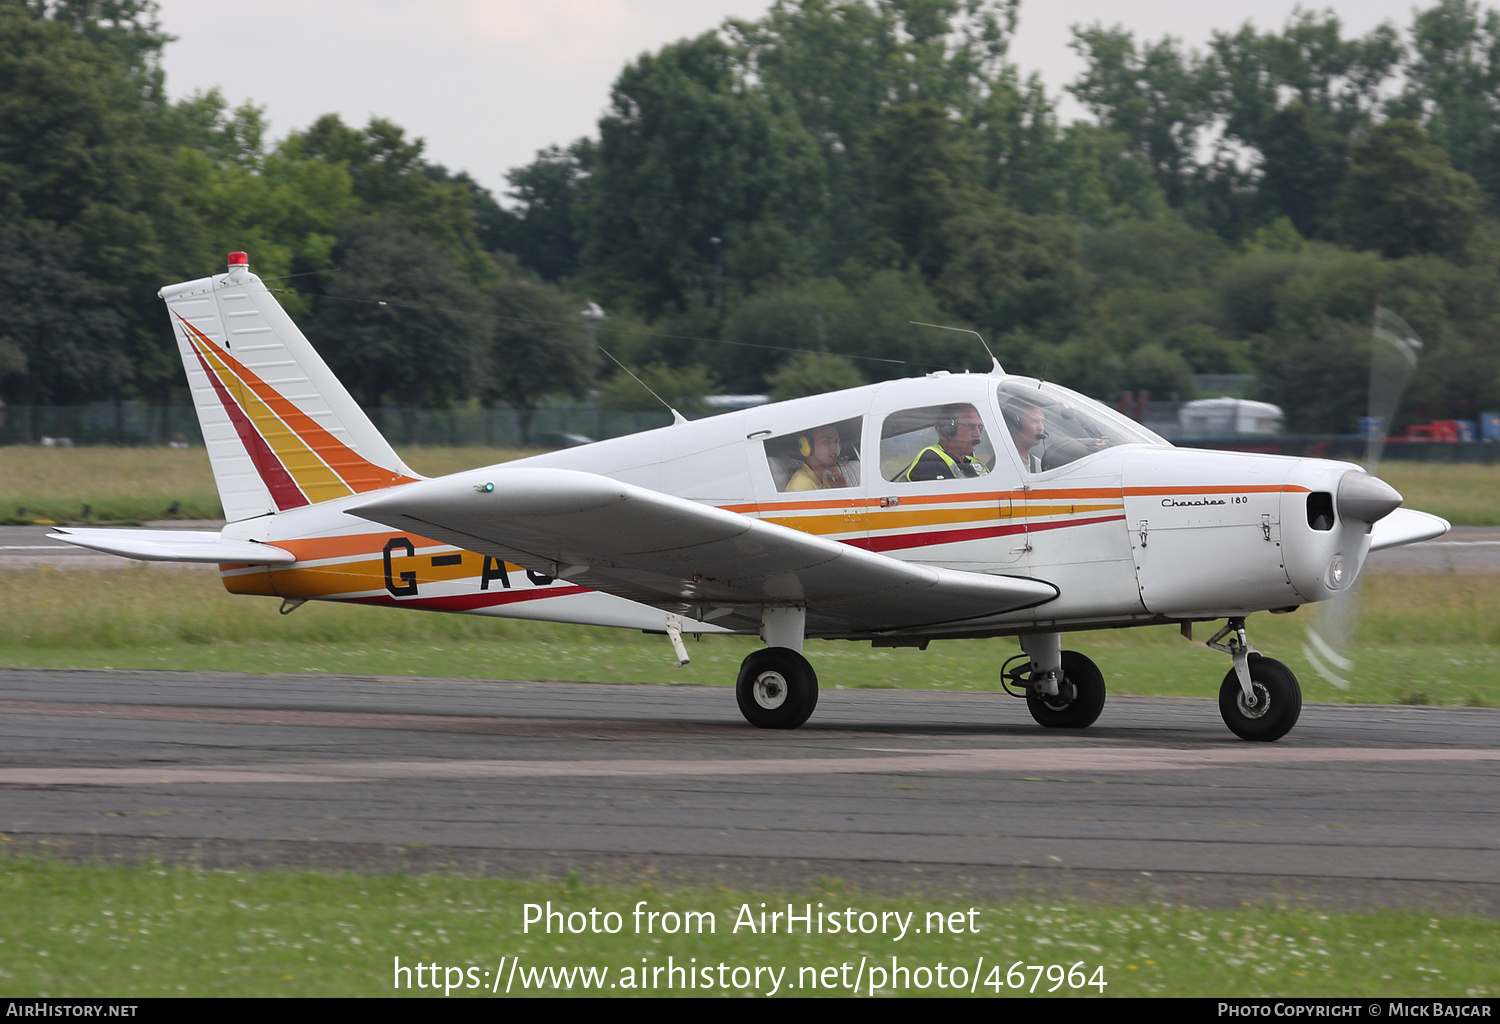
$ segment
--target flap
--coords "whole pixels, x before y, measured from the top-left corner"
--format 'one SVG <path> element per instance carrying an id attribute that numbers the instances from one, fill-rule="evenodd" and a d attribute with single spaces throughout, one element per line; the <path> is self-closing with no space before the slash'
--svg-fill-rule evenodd
<path id="1" fill-rule="evenodd" d="M 223 539 L 218 532 L 129 529 L 58 529 L 47 537 L 109 554 L 139 560 L 182 562 L 263 564 L 285 564 L 297 560 L 293 553 L 281 548 L 257 542 Z"/>
<path id="2" fill-rule="evenodd" d="M 906 562 L 763 521 L 589 473 L 559 469 L 494 467 L 406 485 L 346 510 L 349 514 L 495 557 L 584 586 L 697 618 L 711 615 L 713 607 L 752 613 L 757 622 L 761 606 L 806 606 L 809 633 L 877 632 L 980 618 L 1045 603 L 1058 595 L 1055 585 L 1026 578 L 964 572 Z"/>

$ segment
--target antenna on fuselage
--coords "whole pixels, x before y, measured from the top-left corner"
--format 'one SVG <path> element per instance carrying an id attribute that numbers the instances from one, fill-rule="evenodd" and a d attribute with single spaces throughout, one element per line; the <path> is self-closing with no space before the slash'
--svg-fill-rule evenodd
<path id="1" fill-rule="evenodd" d="M 977 331 L 949 326 L 915 321 L 908 321 L 912 325 L 925 326 L 971 334 L 977 337 L 992 361 L 992 372 L 996 374 L 1004 374 L 1004 370 L 985 340 Z"/>
<path id="2" fill-rule="evenodd" d="M 684 424 L 689 421 L 646 384 L 623 363 L 606 350 L 600 346 L 598 350 L 605 354 L 663 405 L 673 415 L 673 425 Z"/>

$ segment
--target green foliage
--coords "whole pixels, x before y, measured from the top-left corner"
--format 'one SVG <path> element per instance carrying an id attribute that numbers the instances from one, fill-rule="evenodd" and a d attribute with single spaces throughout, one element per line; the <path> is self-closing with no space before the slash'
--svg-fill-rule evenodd
<path id="1" fill-rule="evenodd" d="M 580 397 L 592 380 L 591 348 L 580 317 L 563 296 L 547 286 L 520 280 L 511 280 L 498 284 L 491 292 L 492 319 L 488 335 L 484 398 L 505 402 L 521 412 L 522 444 L 530 442 L 531 412 L 546 398 L 561 395 Z"/>
<path id="2" fill-rule="evenodd" d="M 1182 355 L 1152 341 L 1137 348 L 1125 362 L 1125 381 L 1127 388 L 1148 391 L 1155 400 L 1188 401 L 1196 397 L 1193 379 L 1193 367 Z"/>
<path id="3" fill-rule="evenodd" d="M 1446 153 L 1428 140 L 1421 128 L 1410 121 L 1392 120 L 1379 126 L 1353 148 L 1348 180 L 1339 207 L 1342 237 L 1352 248 L 1378 251 L 1392 259 L 1427 252 L 1455 259 L 1463 255 L 1480 209 L 1480 197 L 1473 178 L 1453 169 Z"/>
<path id="4" fill-rule="evenodd" d="M 391 216 L 351 220 L 340 233 L 332 255 L 343 271 L 330 276 L 315 299 L 308 331 L 339 378 L 369 406 L 377 406 L 386 398 L 410 407 L 448 402 L 469 396 L 479 375 L 479 341 L 484 328 L 481 299 L 455 265 L 434 242 L 412 231 L 403 221 Z"/>
<path id="5" fill-rule="evenodd" d="M 951 255 L 936 285 L 937 296 L 960 317 L 997 333 L 1019 330 L 1062 332 L 1075 317 L 1084 289 L 1084 275 L 1077 259 L 1078 245 L 1067 221 L 1060 217 L 1033 216 L 998 207 L 954 217 L 943 225 Z"/>
<path id="6" fill-rule="evenodd" d="M 1500 209 L 1500 15 L 1469 0 L 1441 0 L 1414 15 L 1405 39 L 1389 24 L 1353 38 L 1331 13 L 1296 12 L 1279 28 L 1218 31 L 1202 53 L 1098 25 L 1074 33 L 1086 69 L 1069 88 L 1098 122 L 1059 123 L 1056 97 L 1008 60 L 1016 0 L 779 0 L 763 15 L 643 55 L 620 72 L 596 135 L 546 149 L 509 175 L 505 207 L 467 175 L 430 163 L 422 140 L 380 116 L 356 128 L 329 114 L 277 141 L 253 104 L 231 109 L 217 89 L 169 103 L 160 67 L 164 36 L 150 0 L 0 1 L 0 394 L 11 403 L 142 397 L 159 401 L 181 386 L 180 362 L 154 296 L 161 283 L 204 276 L 231 250 L 246 250 L 261 276 L 286 279 L 280 297 L 366 402 L 506 401 L 524 413 L 547 396 L 581 394 L 593 370 L 576 311 L 590 299 L 610 307 L 598 338 L 629 363 L 683 378 L 667 389 L 757 391 L 825 377 L 828 385 L 989 364 L 972 336 L 911 326 L 913 320 L 979 330 L 1009 369 L 1038 372 L 1106 398 L 1126 388 L 1188 395 L 1185 372 L 1260 372 L 1266 395 L 1288 393 L 1302 428 L 1349 430 L 1361 330 L 1377 301 L 1402 313 L 1429 343 L 1402 416 L 1471 416 L 1500 394 L 1500 224 L 1484 211 Z M 1337 401 L 1296 392 L 1320 359 L 1341 376 Z M 651 403 L 616 377 L 606 384 L 606 400 Z"/>
<path id="7" fill-rule="evenodd" d="M 602 384 L 598 391 L 598 402 L 602 408 L 634 411 L 661 410 L 663 401 L 685 415 L 699 414 L 708 411 L 703 398 L 718 391 L 720 386 L 707 370 L 699 366 L 676 368 L 656 363 L 634 371 L 640 381 L 621 371 Z"/>
<path id="8" fill-rule="evenodd" d="M 857 387 L 866 382 L 851 360 L 843 356 L 814 353 L 801 353 L 790 358 L 773 374 L 768 377 L 769 395 L 774 402 Z"/>
<path id="9" fill-rule="evenodd" d="M 554 282 L 577 275 L 580 268 L 581 238 L 588 212 L 587 183 L 595 162 L 596 146 L 590 138 L 579 139 L 565 150 L 554 146 L 539 152 L 533 164 L 511 170 L 506 176 L 511 188 L 506 194 L 515 204 L 515 209 L 502 212 L 493 245 L 513 253 L 520 262 L 543 278 Z"/>
<path id="10" fill-rule="evenodd" d="M 731 249 L 760 220 L 799 222 L 818 216 L 822 173 L 814 142 L 792 116 L 763 93 L 747 86 L 727 44 L 712 33 L 671 45 L 628 66 L 613 88 L 610 112 L 602 120 L 596 170 L 590 184 L 590 228 L 586 254 L 608 298 L 624 297 L 652 316 L 672 308 L 685 309 L 693 299 L 722 293 L 722 249 Z"/>

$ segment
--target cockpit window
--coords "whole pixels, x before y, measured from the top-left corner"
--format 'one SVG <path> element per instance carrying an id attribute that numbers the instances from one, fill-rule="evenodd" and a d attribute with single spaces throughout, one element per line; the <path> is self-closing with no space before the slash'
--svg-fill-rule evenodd
<path id="1" fill-rule="evenodd" d="M 930 480 L 975 478 L 987 475 L 995 467 L 995 451 L 990 441 L 988 428 L 974 405 L 966 402 L 947 405 L 920 407 L 898 411 L 887 416 L 881 427 L 880 467 L 882 478 L 894 482 L 917 482 Z"/>
<path id="2" fill-rule="evenodd" d="M 862 416 L 847 420 L 815 426 L 795 433 L 765 440 L 764 448 L 777 491 L 790 492 L 856 487 L 860 482 L 860 449 Z"/>
<path id="3" fill-rule="evenodd" d="M 998 386 L 997 396 L 1006 429 L 1023 465 L 1029 472 L 1046 472 L 1110 447 L 1127 444 L 1166 445 L 1166 441 L 1147 429 L 1097 402 L 1055 385 L 1009 381 Z"/>

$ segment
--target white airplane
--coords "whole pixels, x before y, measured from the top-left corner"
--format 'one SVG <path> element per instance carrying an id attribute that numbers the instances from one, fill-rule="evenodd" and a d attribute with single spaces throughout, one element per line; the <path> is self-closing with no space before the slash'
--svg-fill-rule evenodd
<path id="1" fill-rule="evenodd" d="M 1177 448 L 1113 410 L 1062 387 L 1004 373 L 937 373 L 765 406 L 428 480 L 407 468 L 250 268 L 244 253 L 233 253 L 227 273 L 163 288 L 228 522 L 220 533 L 67 528 L 55 538 L 129 558 L 216 563 L 229 592 L 281 598 L 284 612 L 315 599 L 666 632 L 683 662 L 682 633 L 760 634 L 766 644 L 743 661 L 735 690 L 741 712 L 755 727 L 796 728 L 814 712 L 817 674 L 802 652 L 806 637 L 871 641 L 875 647 L 925 646 L 933 639 L 1017 636 L 1023 651 L 996 670 L 1042 726 L 1082 729 L 1097 720 L 1105 700 L 1104 678 L 1089 657 L 1061 649 L 1064 632 L 1158 624 L 1228 620 L 1208 644 L 1231 657 L 1220 691 L 1220 711 L 1231 731 L 1248 740 L 1277 740 L 1300 715 L 1301 689 L 1291 670 L 1255 651 L 1246 634 L 1246 616 L 1331 599 L 1352 586 L 1370 551 L 1441 536 L 1450 525 L 1436 516 L 1402 509 L 1398 492 L 1350 463 Z"/>

